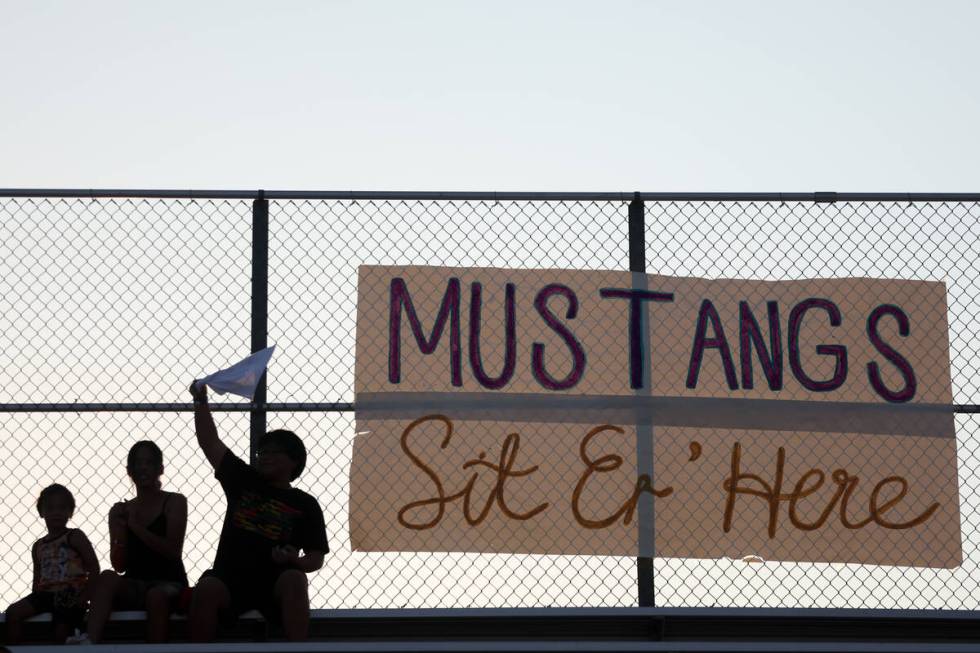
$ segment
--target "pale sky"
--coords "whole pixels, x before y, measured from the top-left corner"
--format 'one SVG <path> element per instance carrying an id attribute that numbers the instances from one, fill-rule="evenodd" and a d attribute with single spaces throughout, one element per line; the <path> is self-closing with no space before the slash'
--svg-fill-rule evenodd
<path id="1" fill-rule="evenodd" d="M 197 2 L 139 3 L 118 1 L 70 2 L 1 0 L 0 187 L 260 188 L 333 190 L 762 191 L 976 191 L 980 91 L 974 81 L 980 45 L 975 36 L 980 4 L 965 1 L 675 2 Z"/>

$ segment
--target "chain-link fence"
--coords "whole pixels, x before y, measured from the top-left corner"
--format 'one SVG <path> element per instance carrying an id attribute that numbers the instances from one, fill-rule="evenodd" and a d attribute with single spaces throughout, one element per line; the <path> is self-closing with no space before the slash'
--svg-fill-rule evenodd
<path id="1" fill-rule="evenodd" d="M 980 563 L 980 423 L 975 416 L 980 356 L 973 337 L 980 325 L 980 196 L 645 195 L 337 194 L 267 193 L 268 203 L 268 341 L 279 347 L 267 380 L 267 426 L 288 426 L 305 437 L 310 461 L 297 485 L 317 497 L 324 509 L 331 548 L 325 567 L 311 579 L 312 606 L 355 608 L 638 605 L 638 560 L 624 557 L 352 552 L 348 538 L 348 480 L 354 435 L 353 392 L 357 267 L 362 264 L 626 270 L 642 261 L 648 273 L 711 278 L 780 279 L 871 277 L 945 281 L 947 288 L 964 562 L 956 569 L 657 558 L 653 566 L 653 601 L 660 606 L 760 606 L 978 609 Z M 0 445 L 3 557 L 0 601 L 7 604 L 30 591 L 30 546 L 44 531 L 33 505 L 40 489 L 53 481 L 68 484 L 79 501 L 73 524 L 88 533 L 104 565 L 108 560 L 106 513 L 114 501 L 133 495 L 124 460 L 131 442 L 154 439 L 165 452 L 165 487 L 188 496 L 189 514 L 184 559 L 192 582 L 211 565 L 226 501 L 196 444 L 187 387 L 192 379 L 236 360 L 253 345 L 255 282 L 265 278 L 253 268 L 253 201 L 257 193 L 45 192 L 0 192 Z M 214 407 L 219 433 L 233 451 L 250 455 L 249 406 L 218 398 Z M 628 206 L 643 199 L 644 230 L 629 234 Z"/>

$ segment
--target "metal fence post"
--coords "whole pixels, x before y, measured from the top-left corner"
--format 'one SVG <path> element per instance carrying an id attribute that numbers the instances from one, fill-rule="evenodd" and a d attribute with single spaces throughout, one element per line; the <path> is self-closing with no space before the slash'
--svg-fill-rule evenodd
<path id="1" fill-rule="evenodd" d="M 630 202 L 628 212 L 628 234 L 629 268 L 631 272 L 646 273 L 645 258 L 645 206 L 639 192 L 634 192 L 634 199 Z"/>
<path id="2" fill-rule="evenodd" d="M 252 203 L 252 262 L 251 295 L 251 351 L 254 353 L 267 347 L 268 321 L 268 220 L 269 204 L 264 191 L 259 189 L 257 198 Z M 257 443 L 266 430 L 266 374 L 262 375 L 256 391 L 250 416 L 250 461 L 255 462 Z"/>
<path id="3" fill-rule="evenodd" d="M 651 607 L 655 605 L 653 560 L 654 552 L 654 520 L 653 497 L 648 494 L 641 498 L 637 513 L 639 540 L 638 545 L 639 555 L 637 559 L 637 584 L 638 606 L 643 607 Z M 645 206 L 640 194 L 636 191 L 628 209 L 628 236 L 629 268 L 634 274 L 634 287 L 637 282 L 637 276 L 645 274 Z M 648 474 L 651 479 L 653 474 L 653 427 L 637 424 L 637 462 L 638 472 Z M 648 337 L 644 337 L 644 353 L 648 353 Z M 647 320 L 643 318 L 644 334 L 648 333 Z M 642 392 L 649 392 L 648 382 L 645 380 Z M 644 289 L 646 285 L 644 277 L 642 283 Z"/>

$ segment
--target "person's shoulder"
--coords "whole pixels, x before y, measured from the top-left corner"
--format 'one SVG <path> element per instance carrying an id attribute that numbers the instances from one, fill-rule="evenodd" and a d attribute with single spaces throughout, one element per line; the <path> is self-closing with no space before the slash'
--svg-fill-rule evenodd
<path id="1" fill-rule="evenodd" d="M 181 503 L 186 504 L 187 502 L 186 496 L 181 493 L 177 492 L 165 491 L 165 500 L 168 506 L 172 503 L 180 504 Z"/>
<path id="2" fill-rule="evenodd" d="M 216 471 L 220 473 L 222 471 L 247 469 L 249 468 L 249 464 L 229 448 L 226 448 Z"/>
<path id="3" fill-rule="evenodd" d="M 319 501 L 311 494 L 299 488 L 291 487 L 290 492 L 297 502 L 301 502 L 313 506 L 320 507 Z"/>
<path id="4" fill-rule="evenodd" d="M 162 512 L 170 518 L 182 519 L 186 519 L 188 507 L 187 499 L 183 494 L 176 492 L 165 492 Z"/>
<path id="5" fill-rule="evenodd" d="M 303 497 L 313 499 L 312 495 L 306 491 L 298 487 L 290 485 L 287 491 L 297 497 Z"/>
<path id="6" fill-rule="evenodd" d="M 66 541 L 69 545 L 74 546 L 83 543 L 88 543 L 89 541 L 87 536 L 81 529 L 75 528 L 70 528 L 66 534 Z"/>
<path id="7" fill-rule="evenodd" d="M 47 545 L 63 539 L 67 539 L 73 529 L 69 528 L 65 532 L 58 535 L 45 534 L 34 543 L 33 547 L 35 548 L 43 545 Z"/>
<path id="8" fill-rule="evenodd" d="M 218 465 L 215 469 L 215 475 L 219 480 L 226 479 L 230 477 L 237 477 L 248 476 L 250 468 L 247 462 L 234 453 L 230 448 L 226 448 Z"/>

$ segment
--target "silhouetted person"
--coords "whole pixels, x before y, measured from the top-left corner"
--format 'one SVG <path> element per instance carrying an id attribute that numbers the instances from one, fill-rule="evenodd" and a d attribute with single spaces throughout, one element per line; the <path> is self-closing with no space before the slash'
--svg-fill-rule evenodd
<path id="1" fill-rule="evenodd" d="M 302 640 L 307 637 L 309 620 L 308 574 L 321 568 L 328 546 L 322 510 L 314 497 L 289 485 L 300 475 L 306 464 L 306 448 L 292 431 L 276 430 L 267 433 L 258 441 L 256 465 L 252 468 L 235 455 L 220 441 L 208 404 L 206 386 L 195 383 L 190 385 L 195 407 L 195 426 L 198 443 L 212 467 L 225 492 L 228 504 L 213 568 L 205 573 L 194 590 L 189 617 L 190 636 L 193 641 L 211 641 L 215 638 L 219 617 L 234 617 L 250 609 L 258 609 L 267 620 L 282 624 L 287 640 Z"/>
<path id="2" fill-rule="evenodd" d="M 22 622 L 35 615 L 48 612 L 52 614 L 55 641 L 62 644 L 73 629 L 81 627 L 87 600 L 89 580 L 99 573 L 99 564 L 91 543 L 81 530 L 67 528 L 67 522 L 72 517 L 76 504 L 72 494 L 64 485 L 52 484 L 42 490 L 37 502 L 38 513 L 44 519 L 48 533 L 32 546 L 33 578 L 31 594 L 10 606 L 6 612 L 7 638 L 9 643 L 18 643 L 22 638 Z"/>
<path id="3" fill-rule="evenodd" d="M 114 570 L 105 570 L 94 583 L 88 622 L 88 636 L 93 644 L 101 641 L 105 624 L 112 609 L 145 609 L 147 614 L 147 641 L 152 642 L 166 642 L 168 621 L 182 590 L 187 587 L 187 578 L 181 558 L 187 520 L 187 500 L 181 493 L 162 491 L 160 479 L 164 471 L 162 451 L 153 441 L 144 440 L 136 443 L 129 449 L 126 470 L 136 489 L 136 498 L 117 503 L 109 510 L 110 558 Z"/>

